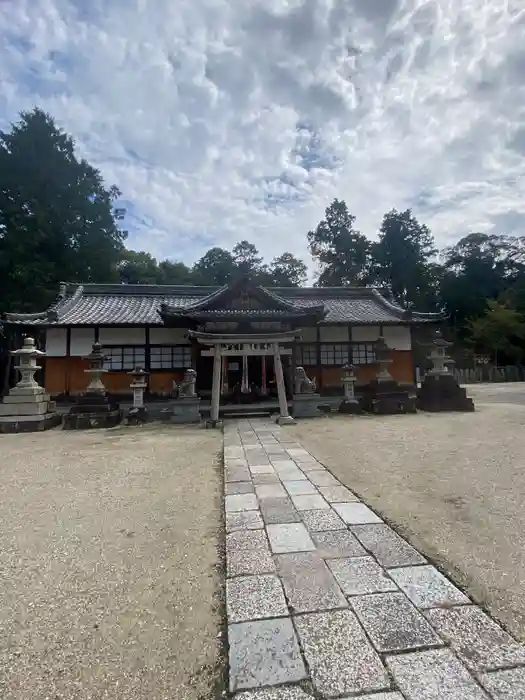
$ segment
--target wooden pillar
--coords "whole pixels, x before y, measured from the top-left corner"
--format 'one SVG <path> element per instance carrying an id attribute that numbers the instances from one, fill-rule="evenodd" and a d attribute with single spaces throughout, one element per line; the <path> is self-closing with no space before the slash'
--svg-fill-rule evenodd
<path id="1" fill-rule="evenodd" d="M 210 417 L 213 422 L 217 422 L 219 418 L 220 397 L 221 387 L 221 365 L 222 361 L 221 354 L 221 349 L 218 343 L 214 348 L 213 374 L 212 387 L 212 393 Z"/>
<path id="2" fill-rule="evenodd" d="M 267 394 L 267 377 L 266 356 L 262 354 L 261 359 L 261 394 L 265 397 Z"/>
<path id="3" fill-rule="evenodd" d="M 275 375 L 279 400 L 280 416 L 278 420 L 279 424 L 295 423 L 295 421 L 289 416 L 283 370 L 281 359 L 279 344 L 274 342 L 273 347 L 274 361 Z"/>
<path id="4" fill-rule="evenodd" d="M 221 391 L 223 395 L 227 395 L 229 393 L 228 374 L 228 359 L 226 356 L 222 356 L 222 378 Z"/>

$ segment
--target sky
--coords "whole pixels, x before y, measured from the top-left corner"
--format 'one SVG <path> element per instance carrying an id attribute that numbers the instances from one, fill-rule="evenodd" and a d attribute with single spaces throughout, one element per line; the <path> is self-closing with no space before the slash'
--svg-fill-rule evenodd
<path id="1" fill-rule="evenodd" d="M 335 197 L 346 200 L 360 230 L 373 239 L 385 211 L 409 208 L 430 227 L 440 248 L 473 231 L 525 234 L 525 5 L 523 0 L 0 0 L 0 128 L 6 129 L 21 111 L 39 105 L 76 140 L 78 152 L 101 171 L 107 183 L 121 189 L 129 247 L 148 251 L 158 258 L 193 262 L 213 245 L 230 248 L 243 238 L 254 243 L 268 260 L 288 250 L 310 263 L 305 235 L 323 218 L 325 209 Z"/>

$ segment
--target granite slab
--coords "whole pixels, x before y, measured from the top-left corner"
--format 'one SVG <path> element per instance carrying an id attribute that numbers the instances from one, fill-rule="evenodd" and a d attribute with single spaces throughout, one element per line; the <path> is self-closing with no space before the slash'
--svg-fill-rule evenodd
<path id="1" fill-rule="evenodd" d="M 308 472 L 308 478 L 310 482 L 317 486 L 339 486 L 341 485 L 333 475 L 329 473 L 325 468 L 320 470 L 315 470 Z"/>
<path id="2" fill-rule="evenodd" d="M 385 524 L 374 524 L 368 525 L 351 526 L 351 530 L 363 545 L 367 549 L 373 554 L 380 564 L 387 568 L 394 567 L 399 567 L 426 563 L 425 558 L 388 526 Z"/>
<path id="3" fill-rule="evenodd" d="M 331 697 L 390 688 L 390 684 L 387 673 L 379 657 L 368 641 L 355 616 L 349 609 L 329 612 L 307 614 L 293 618 L 309 668 L 315 690 L 320 694 Z"/>
<path id="4" fill-rule="evenodd" d="M 287 491 L 291 495 L 314 495 L 319 493 L 315 486 L 305 479 L 306 480 L 300 481 L 293 481 L 283 480 L 283 484 Z"/>
<path id="5" fill-rule="evenodd" d="M 448 649 L 434 649 L 387 657 L 386 662 L 398 686 L 407 700 L 489 700 L 488 696 L 481 688 L 453 653 Z"/>
<path id="6" fill-rule="evenodd" d="M 375 593 L 393 591 L 399 590 L 395 583 L 377 563 L 372 557 L 364 556 L 365 557 L 345 558 L 327 560 L 327 563 L 344 593 L 349 596 L 362 595 L 370 593 Z"/>
<path id="7" fill-rule="evenodd" d="M 351 604 L 365 630 L 375 647 L 381 652 L 406 651 L 420 647 L 440 645 L 442 642 L 422 614 L 418 612 L 402 593 L 380 593 L 369 595 L 357 596 L 351 599 Z"/>
<path id="8" fill-rule="evenodd" d="M 315 546 L 308 532 L 302 523 L 292 523 L 290 524 L 268 524 L 267 529 L 271 550 L 275 554 L 314 550 Z"/>
<path id="9" fill-rule="evenodd" d="M 330 486 L 320 486 L 319 491 L 321 494 L 329 503 L 358 501 L 359 499 L 347 488 L 341 485 L 332 485 Z"/>
<path id="10" fill-rule="evenodd" d="M 242 482 L 230 482 L 225 484 L 225 495 L 232 495 L 248 493 L 254 493 L 254 487 L 252 481 L 244 481 Z"/>
<path id="11" fill-rule="evenodd" d="M 323 558 L 350 557 L 363 556 L 367 554 L 365 550 L 354 535 L 347 530 L 341 530 L 337 531 L 312 532 L 311 536 L 316 548 L 317 553 Z"/>
<path id="12" fill-rule="evenodd" d="M 227 513 L 256 510 L 258 506 L 257 498 L 254 494 L 248 493 L 243 494 L 229 495 L 225 496 L 225 509 Z"/>
<path id="13" fill-rule="evenodd" d="M 427 617 L 433 626 L 455 651 L 463 662 L 470 668 L 478 672 L 493 670 L 499 670 L 516 665 L 525 664 L 525 646 L 519 644 L 477 606 L 472 605 L 443 609 L 433 609 L 426 612 Z"/>
<path id="14" fill-rule="evenodd" d="M 458 589 L 434 567 L 428 565 L 389 569 L 389 574 L 412 602 L 419 608 L 427 608 L 471 603 L 469 598 Z"/>
<path id="15" fill-rule="evenodd" d="M 226 560 L 227 564 L 227 576 L 229 577 L 270 573 L 274 573 L 276 569 L 275 563 L 268 546 L 268 549 L 264 549 L 231 551 L 227 554 Z"/>
<path id="16" fill-rule="evenodd" d="M 238 690 L 297 682 L 306 678 L 306 672 L 295 631 L 290 618 L 278 618 L 274 619 L 232 624 L 228 628 L 230 676 L 230 691 L 234 692 Z"/>
<path id="17" fill-rule="evenodd" d="M 265 618 L 288 616 L 288 609 L 284 596 L 281 582 L 278 576 L 271 574 L 261 575 L 241 576 L 236 578 L 228 579 L 226 585 L 226 598 L 228 622 L 232 623 Z"/>
<path id="18" fill-rule="evenodd" d="M 291 500 L 298 511 L 311 510 L 330 509 L 329 505 L 321 495 L 317 494 L 313 494 L 309 495 L 291 495 Z"/>
<path id="19" fill-rule="evenodd" d="M 231 513 L 226 513 L 226 532 L 229 533 L 238 530 L 247 530 L 260 529 L 264 527 L 263 519 L 259 510 L 254 510 L 250 511 L 246 511 Z"/>
<path id="20" fill-rule="evenodd" d="M 283 583 L 291 613 L 298 613 L 309 612 L 348 607 L 347 602 L 328 567 L 316 552 L 302 552 L 276 556 L 277 570 Z"/>
<path id="21" fill-rule="evenodd" d="M 479 679 L 483 687 L 487 689 L 495 700 L 525 700 L 525 667 L 511 669 L 481 674 Z"/>
<path id="22" fill-rule="evenodd" d="M 321 531 L 340 530 L 346 530 L 346 525 L 332 509 L 324 509 L 322 510 L 318 510 L 300 511 L 300 515 L 309 532 Z"/>
<path id="23" fill-rule="evenodd" d="M 352 525 L 357 524 L 380 523 L 383 521 L 369 508 L 364 504 L 356 502 L 349 502 L 347 503 L 333 503 L 332 506 L 334 509 L 347 524 Z"/>

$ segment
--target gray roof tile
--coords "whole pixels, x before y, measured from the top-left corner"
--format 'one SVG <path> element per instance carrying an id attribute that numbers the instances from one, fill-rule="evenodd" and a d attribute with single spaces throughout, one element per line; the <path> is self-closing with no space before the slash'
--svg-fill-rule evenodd
<path id="1" fill-rule="evenodd" d="M 162 305 L 179 309 L 192 305 L 217 292 L 220 288 L 212 287 L 134 285 L 109 285 L 87 284 L 83 285 L 67 285 L 62 289 L 63 294 L 48 310 L 39 314 L 4 314 L 5 322 L 33 325 L 115 325 L 119 324 L 142 325 L 164 325 L 159 311 Z M 417 322 L 437 322 L 443 315 L 414 313 L 408 317 L 403 309 L 389 302 L 373 288 L 282 288 L 271 290 L 273 296 L 279 297 L 295 307 L 304 309 L 324 306 L 326 313 L 323 323 L 379 324 Z"/>

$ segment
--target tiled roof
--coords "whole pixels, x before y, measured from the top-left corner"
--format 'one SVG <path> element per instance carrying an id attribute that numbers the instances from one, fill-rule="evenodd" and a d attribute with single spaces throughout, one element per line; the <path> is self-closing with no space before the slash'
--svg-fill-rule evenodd
<path id="1" fill-rule="evenodd" d="M 206 313 L 205 298 L 216 299 L 221 288 L 185 286 L 70 284 L 61 286 L 61 294 L 55 303 L 46 311 L 39 314 L 4 314 L 4 320 L 9 323 L 50 326 L 77 325 L 163 325 L 161 307 L 176 309 L 179 313 L 186 307 Z M 387 324 L 391 323 L 434 322 L 443 317 L 438 314 L 408 314 L 401 308 L 387 301 L 377 290 L 370 288 L 280 288 L 271 290 L 268 296 L 284 302 L 283 307 L 302 309 L 324 307 L 325 313 L 322 323 Z M 260 315 L 260 311 L 249 309 L 242 314 Z M 222 309 L 214 309 L 210 314 L 222 315 Z M 278 314 L 279 309 L 273 309 L 270 313 Z M 286 310 L 281 308 L 281 313 L 286 315 Z"/>

